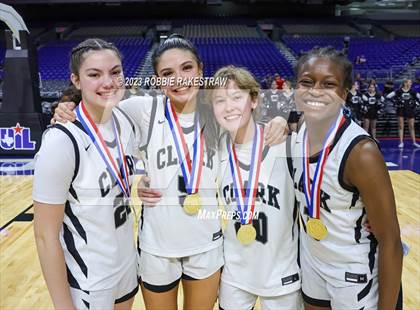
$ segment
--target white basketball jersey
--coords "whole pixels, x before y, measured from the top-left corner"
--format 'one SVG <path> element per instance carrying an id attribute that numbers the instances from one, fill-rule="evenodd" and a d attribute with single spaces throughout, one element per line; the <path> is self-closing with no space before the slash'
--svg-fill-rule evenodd
<path id="1" fill-rule="evenodd" d="M 74 123 L 56 124 L 51 130 L 60 130 L 66 133 L 73 143 L 76 161 L 74 178 L 71 184 L 65 209 L 63 224 L 60 234 L 60 240 L 64 253 L 67 270 L 68 281 L 71 287 L 89 291 L 107 289 L 113 287 L 121 278 L 124 273 L 136 260 L 136 252 L 133 234 L 133 219 L 128 200 L 123 199 L 122 191 L 109 171 L 92 141 L 79 121 Z M 113 112 L 127 162 L 130 178 L 130 186 L 136 169 L 137 161 L 136 157 L 138 138 L 133 135 L 133 122 L 116 107 Z M 117 142 L 110 126 L 106 127 L 111 130 L 106 133 L 102 132 L 109 150 L 121 171 L 122 162 L 118 155 Z"/>
<path id="2" fill-rule="evenodd" d="M 151 180 L 150 187 L 161 191 L 163 195 L 161 201 L 154 207 L 143 207 L 141 219 L 139 226 L 139 246 L 141 250 L 154 255 L 168 257 L 184 257 L 204 252 L 221 245 L 223 241 L 220 221 L 216 218 L 212 219 L 200 219 L 195 215 L 189 215 L 182 209 L 182 204 L 187 194 L 175 144 L 168 121 L 165 117 L 165 106 L 164 97 L 158 97 L 156 113 L 150 121 L 150 126 L 153 126 L 150 140 L 147 146 L 147 159 L 146 170 Z M 199 189 L 202 210 L 217 210 L 216 185 L 216 179 L 219 162 L 217 151 L 204 147 L 204 157 Z M 194 132 L 194 113 L 189 114 L 177 114 L 190 154 L 193 154 Z"/>
<path id="3" fill-rule="evenodd" d="M 352 121 L 347 118 L 343 126 L 337 133 L 325 165 L 324 175 L 321 186 L 321 203 L 320 218 L 327 228 L 328 234 L 326 238 L 320 241 L 314 239 L 306 233 L 306 224 L 309 218 L 302 183 L 302 148 L 305 125 L 299 130 L 296 146 L 295 144 L 293 165 L 296 170 L 294 180 L 297 200 L 300 206 L 300 214 L 303 225 L 301 231 L 301 251 L 311 258 L 312 263 L 321 270 L 328 279 L 338 287 L 345 286 L 345 282 L 352 282 L 369 281 L 377 272 L 377 242 L 373 234 L 368 232 L 364 226 L 366 219 L 366 211 L 361 197 L 356 188 L 350 187 L 343 182 L 343 177 L 345 165 L 350 152 L 357 143 L 364 139 L 370 139 L 369 134 Z M 314 175 L 318 158 L 315 156 L 310 158 L 310 170 L 311 182 Z"/>
<path id="4" fill-rule="evenodd" d="M 297 261 L 298 240 L 297 219 L 298 211 L 295 205 L 295 197 L 293 187 L 291 158 L 287 159 L 286 144 L 290 147 L 292 136 L 289 136 L 288 141 L 276 146 L 264 147 L 255 205 L 255 215 L 252 223 L 257 233 L 256 240 L 248 245 L 242 245 L 237 238 L 237 232 L 240 226 L 240 222 L 233 181 L 229 164 L 227 139 L 231 139 L 227 134 L 222 136 L 219 147 L 221 164 L 219 194 L 227 212 L 235 214 L 234 218 L 228 220 L 224 235 L 224 249 L 225 263 L 222 275 L 222 281 L 256 295 L 266 297 L 283 295 L 300 289 L 300 273 Z M 248 183 L 252 145 L 252 141 L 241 145 L 235 145 L 236 152 L 239 162 L 240 171 L 244 184 Z"/>

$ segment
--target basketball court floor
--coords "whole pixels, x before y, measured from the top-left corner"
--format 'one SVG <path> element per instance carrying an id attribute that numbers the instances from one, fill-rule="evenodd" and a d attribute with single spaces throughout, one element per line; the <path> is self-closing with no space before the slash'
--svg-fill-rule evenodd
<path id="1" fill-rule="evenodd" d="M 32 159 L 0 159 L 0 310 L 54 309 L 47 290 L 41 271 L 37 255 L 33 231 L 32 182 L 33 176 L 33 164 Z M 420 149 L 413 148 L 410 141 L 405 141 L 405 147 L 401 150 L 397 148 L 398 140 L 392 139 L 381 140 L 381 147 L 389 169 L 395 194 L 402 239 L 410 248 L 408 255 L 404 257 L 403 277 L 404 309 L 420 309 L 420 274 L 419 270 L 420 246 Z M 139 292 L 134 304 L 134 309 L 144 309 L 144 304 Z M 138 208 L 139 202 L 136 197 L 134 205 Z M 182 290 L 178 293 L 182 295 Z"/>

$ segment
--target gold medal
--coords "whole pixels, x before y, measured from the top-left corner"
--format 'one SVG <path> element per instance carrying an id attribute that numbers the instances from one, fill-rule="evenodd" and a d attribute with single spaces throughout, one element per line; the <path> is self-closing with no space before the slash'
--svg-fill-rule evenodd
<path id="1" fill-rule="evenodd" d="M 252 224 L 247 224 L 245 225 L 241 225 L 237 233 L 237 238 L 241 244 L 246 245 L 248 245 L 252 243 L 256 238 L 256 231 Z"/>
<path id="2" fill-rule="evenodd" d="M 194 193 L 186 196 L 183 205 L 183 209 L 187 214 L 192 215 L 197 214 L 199 210 L 201 207 L 200 197 L 198 193 Z"/>
<path id="3" fill-rule="evenodd" d="M 320 219 L 310 218 L 307 223 L 306 226 L 307 231 L 310 236 L 316 240 L 320 241 L 321 240 L 325 239 L 328 234 L 327 228 L 326 227 L 322 222 Z"/>

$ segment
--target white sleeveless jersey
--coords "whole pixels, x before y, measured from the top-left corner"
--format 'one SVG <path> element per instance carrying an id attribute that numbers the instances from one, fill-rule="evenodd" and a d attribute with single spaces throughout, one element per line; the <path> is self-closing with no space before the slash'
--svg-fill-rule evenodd
<path id="1" fill-rule="evenodd" d="M 49 134 L 54 134 L 54 131 L 62 131 L 70 138 L 74 147 L 75 166 L 74 177 L 69 188 L 62 228 L 60 234 L 60 240 L 64 253 L 67 270 L 68 281 L 71 287 L 89 291 L 109 289 L 119 282 L 125 272 L 136 260 L 136 252 L 133 234 L 133 217 L 129 205 L 129 200 L 123 199 L 122 191 L 109 171 L 92 141 L 79 121 L 74 123 L 57 124 L 51 128 Z M 138 162 L 136 158 L 139 140 L 132 121 L 117 108 L 113 110 L 128 166 L 130 178 L 130 185 Z M 101 130 L 107 145 L 121 172 L 122 162 L 118 155 L 117 142 L 110 126 L 107 126 L 107 134 Z M 38 193 L 34 190 L 34 199 L 37 200 Z M 39 156 L 49 156 L 42 152 L 42 147 Z"/>
<path id="2" fill-rule="evenodd" d="M 234 213 L 233 219 L 228 219 L 224 234 L 224 249 L 225 263 L 222 274 L 222 281 L 256 295 L 266 297 L 284 295 L 300 289 L 300 273 L 297 260 L 298 244 L 298 232 L 296 219 L 298 214 L 293 186 L 290 152 L 291 140 L 297 137 L 289 136 L 287 141 L 279 145 L 264 148 L 258 184 L 257 194 L 253 224 L 257 233 L 256 240 L 248 245 L 242 245 L 237 238 L 237 232 L 240 226 L 233 181 L 230 169 L 227 142 L 228 134 L 222 136 L 219 148 L 221 164 L 219 193 L 228 215 Z M 240 170 L 244 184 L 248 183 L 252 146 L 252 141 L 242 145 L 235 145 L 236 151 L 238 157 Z M 286 154 L 287 146 L 289 151 L 289 160 Z"/>
<path id="3" fill-rule="evenodd" d="M 161 191 L 163 195 L 161 201 L 154 207 L 143 207 L 139 227 L 139 246 L 141 250 L 154 255 L 168 257 L 184 257 L 204 252 L 220 246 L 223 241 L 220 220 L 216 219 L 200 219 L 195 215 L 189 215 L 182 209 L 182 204 L 186 195 L 185 185 L 175 145 L 169 124 L 165 117 L 164 109 L 165 105 L 164 97 L 158 96 L 156 107 L 156 113 L 150 113 L 153 105 L 150 99 L 132 98 L 121 104 L 128 113 L 127 104 L 141 106 L 142 113 L 149 115 L 148 122 L 152 129 L 150 140 L 147 146 L 147 160 L 145 169 L 151 180 L 150 187 Z M 217 170 L 219 165 L 218 155 L 216 151 L 205 148 L 203 166 L 199 192 L 202 206 L 202 210 L 217 210 L 216 185 Z M 194 113 L 189 114 L 177 114 L 184 132 L 189 151 L 192 155 L 194 137 Z M 146 130 L 142 130 L 142 136 L 148 135 Z"/>
<path id="4" fill-rule="evenodd" d="M 342 128 L 338 131 L 329 156 L 326 162 L 321 188 L 321 203 L 320 218 L 327 228 L 328 234 L 324 240 L 317 241 L 306 233 L 306 224 L 309 218 L 302 184 L 302 148 L 305 125 L 300 129 L 294 151 L 294 158 L 293 165 L 295 169 L 294 184 L 296 191 L 296 197 L 299 205 L 302 225 L 301 234 L 301 248 L 312 261 L 334 285 L 339 287 L 346 286 L 345 282 L 353 282 L 368 281 L 377 274 L 377 242 L 374 236 L 365 229 L 366 213 L 362 198 L 356 188 L 350 187 L 343 182 L 343 177 L 345 165 L 350 152 L 357 143 L 364 139 L 370 139 L 369 134 L 352 121 L 347 118 Z M 310 171 L 311 181 L 315 172 L 317 156 L 310 158 Z"/>

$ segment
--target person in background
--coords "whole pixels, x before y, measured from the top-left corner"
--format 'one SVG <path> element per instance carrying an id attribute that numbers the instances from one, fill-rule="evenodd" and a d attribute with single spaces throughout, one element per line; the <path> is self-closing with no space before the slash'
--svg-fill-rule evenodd
<path id="1" fill-rule="evenodd" d="M 376 88 L 376 84 L 370 83 L 368 88 L 368 92 L 362 96 L 363 104 L 362 111 L 365 112 L 363 120 L 363 127 L 368 133 L 370 128 L 372 137 L 376 140 L 376 125 L 378 117 L 379 112 L 383 107 L 384 99 L 382 95 L 377 92 Z"/>
<path id="2" fill-rule="evenodd" d="M 415 130 L 414 122 L 415 120 L 415 111 L 416 105 L 419 105 L 420 101 L 420 94 L 415 92 L 412 88 L 412 81 L 409 79 L 405 79 L 402 84 L 400 89 L 394 92 L 389 93 L 386 98 L 389 99 L 393 99 L 397 111 L 399 128 L 399 136 L 400 142 L 398 146 L 400 148 L 404 147 L 403 137 L 404 139 L 404 119 L 407 119 L 410 134 L 414 147 L 420 147 L 420 144 L 416 143 Z"/>
<path id="3" fill-rule="evenodd" d="M 352 118 L 357 124 L 361 125 L 362 119 L 361 113 L 362 101 L 362 95 L 360 91 L 359 92 L 359 87 L 358 83 L 354 82 L 351 89 L 350 90 L 347 95 L 346 101 L 346 105 L 350 110 Z"/>

